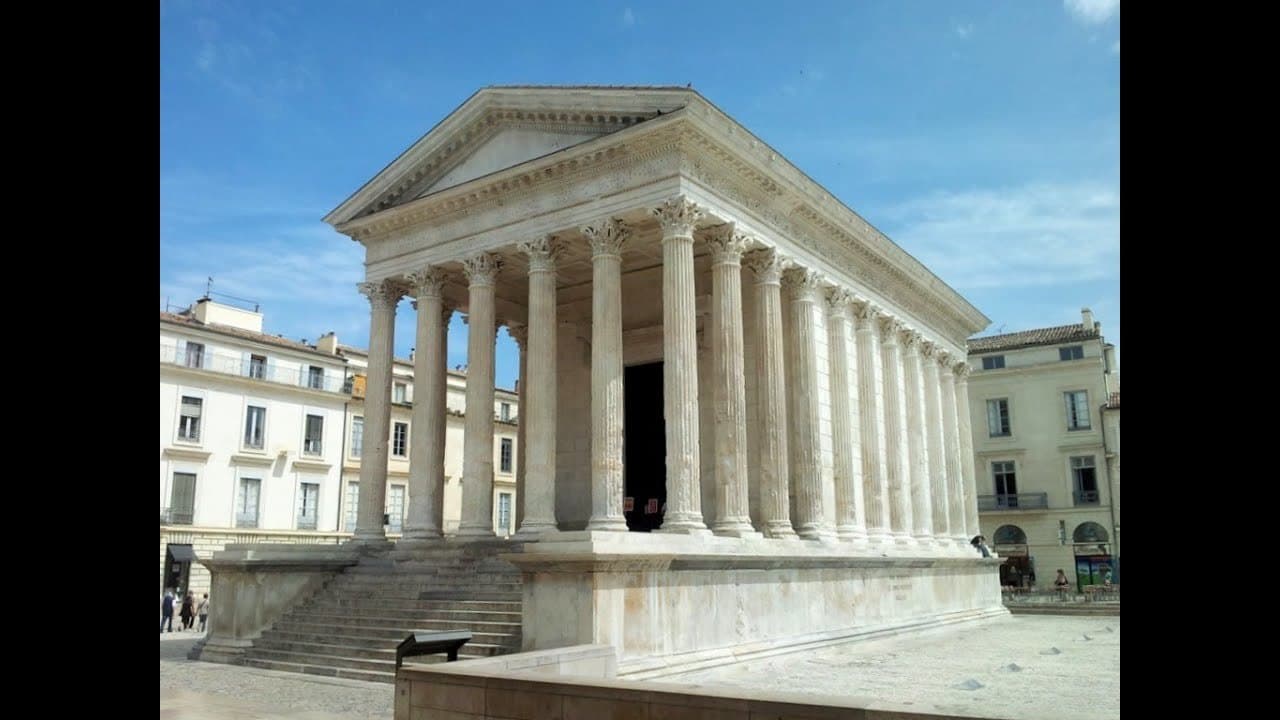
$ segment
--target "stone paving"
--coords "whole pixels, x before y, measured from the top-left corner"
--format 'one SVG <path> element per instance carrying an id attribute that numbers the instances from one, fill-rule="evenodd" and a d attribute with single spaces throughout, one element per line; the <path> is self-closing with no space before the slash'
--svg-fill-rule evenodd
<path id="1" fill-rule="evenodd" d="M 1044 720 L 1059 718 L 1111 720 L 1120 718 L 1120 617 L 1013 616 L 966 627 L 830 647 L 801 654 L 785 655 L 663 678 L 661 682 L 833 696 L 856 696 L 913 706 L 929 711 L 973 714 L 977 716 Z"/>

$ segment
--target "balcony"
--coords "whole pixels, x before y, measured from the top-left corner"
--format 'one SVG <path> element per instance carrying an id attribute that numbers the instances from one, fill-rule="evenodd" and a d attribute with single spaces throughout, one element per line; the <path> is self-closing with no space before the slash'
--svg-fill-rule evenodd
<path id="1" fill-rule="evenodd" d="M 290 369 L 255 363 L 238 354 L 212 352 L 207 349 L 198 354 L 178 353 L 177 346 L 160 343 L 160 363 L 239 377 L 254 381 L 293 386 L 335 393 L 349 392 L 350 380 L 332 368 L 327 368 L 323 377 L 311 377 L 307 366 L 300 369 Z"/>
<path id="2" fill-rule="evenodd" d="M 1047 493 L 1035 493 L 978 495 L 978 510 L 983 511 L 1030 510 L 1042 510 L 1048 508 Z"/>
<path id="3" fill-rule="evenodd" d="M 1091 491 L 1077 491 L 1073 493 L 1074 501 L 1075 505 L 1098 505 L 1100 502 L 1098 491 L 1095 490 Z"/>
<path id="4" fill-rule="evenodd" d="M 175 509 L 160 507 L 160 525 L 189 525 L 193 524 L 193 511 L 189 509 Z"/>

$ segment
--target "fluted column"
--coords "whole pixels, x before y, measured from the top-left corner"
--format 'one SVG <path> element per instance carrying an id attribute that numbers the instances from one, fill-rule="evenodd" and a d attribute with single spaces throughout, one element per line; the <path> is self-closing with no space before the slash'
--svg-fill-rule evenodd
<path id="1" fill-rule="evenodd" d="M 514 514 L 516 533 L 523 522 L 526 493 L 526 469 L 525 465 L 527 428 L 528 424 L 524 415 L 528 366 L 528 327 L 523 323 L 512 321 L 507 323 L 508 334 L 517 345 L 519 356 L 517 390 L 517 434 L 515 452 L 516 488 Z"/>
<path id="2" fill-rule="evenodd" d="M 713 377 L 715 452 L 716 519 L 713 530 L 717 535 L 742 536 L 759 536 L 751 525 L 748 488 L 744 357 L 741 276 L 741 262 L 747 239 L 737 232 L 732 222 L 708 230 L 706 237 L 712 255 L 713 333 Z"/>
<path id="3" fill-rule="evenodd" d="M 816 540 L 825 535 L 821 480 L 822 457 L 819 436 L 820 413 L 818 390 L 817 338 L 813 315 L 820 301 L 821 277 L 812 270 L 793 268 L 784 273 L 784 282 L 789 292 L 791 321 L 789 325 L 788 339 L 795 363 L 791 365 L 790 412 L 792 442 L 792 481 L 795 488 L 795 530 L 802 538 Z"/>
<path id="4" fill-rule="evenodd" d="M 963 480 L 963 497 L 966 534 L 971 537 L 981 533 L 976 498 L 975 465 L 973 447 L 969 398 L 967 380 L 971 369 L 967 362 L 959 362 L 954 369 L 956 387 L 958 423 L 958 432 L 960 439 L 960 456 L 961 476 Z"/>
<path id="5" fill-rule="evenodd" d="M 523 468 L 526 460 L 523 513 L 517 534 L 523 538 L 556 530 L 555 506 L 557 370 L 556 269 L 558 246 L 554 237 L 548 236 L 520 244 L 519 249 L 529 257 L 528 329 L 530 333 L 527 376 L 528 384 L 521 384 L 519 422 L 523 433 L 521 463 Z"/>
<path id="6" fill-rule="evenodd" d="M 706 530 L 701 510 L 699 417 L 697 364 L 696 307 L 693 265 L 693 228 L 703 215 L 700 208 L 682 195 L 668 200 L 653 211 L 662 228 L 663 262 L 664 413 L 665 421 L 667 506 L 661 532 L 695 533 Z"/>
<path id="7" fill-rule="evenodd" d="M 429 266 L 409 275 L 417 313 L 416 353 L 414 360 L 414 393 L 411 425 L 409 499 L 404 536 L 398 546 L 403 547 L 441 538 L 443 533 L 444 458 L 447 418 L 445 411 L 445 385 L 447 354 L 447 320 L 451 310 L 445 303 L 442 292 L 447 275 L 441 268 Z"/>
<path id="8" fill-rule="evenodd" d="M 596 531 L 627 531 L 623 508 L 623 490 L 624 373 L 623 368 L 621 313 L 621 249 L 630 232 L 620 220 L 610 219 L 581 229 L 591 244 L 593 270 L 591 371 L 592 465 L 591 488 L 591 515 L 586 529 Z"/>
<path id="9" fill-rule="evenodd" d="M 921 336 L 913 331 L 906 331 L 903 336 L 903 355 L 907 410 L 905 417 L 908 428 L 908 435 L 910 467 L 910 499 L 913 539 L 922 546 L 932 545 L 933 527 L 932 500 L 930 492 L 929 464 L 930 460 L 926 437 L 926 422 L 927 416 L 923 368 L 921 363 L 920 348 Z"/>
<path id="10" fill-rule="evenodd" d="M 901 322 L 891 316 L 881 319 L 885 409 L 885 417 L 890 530 L 896 544 L 909 544 L 912 523 L 909 492 L 910 472 L 909 442 L 905 416 L 907 407 L 899 338 L 902 328 Z"/>
<path id="11" fill-rule="evenodd" d="M 868 539 L 874 545 L 883 545 L 891 541 L 888 522 L 889 514 L 887 459 L 887 441 L 884 426 L 884 408 L 883 363 L 878 326 L 882 314 L 867 302 L 859 301 L 853 305 L 857 341 L 859 401 L 864 500 Z"/>
<path id="12" fill-rule="evenodd" d="M 395 307 L 407 289 L 401 279 L 388 279 L 378 282 L 359 283 L 358 290 L 369 299 L 371 307 L 370 335 L 364 415 L 365 421 L 361 461 L 357 525 L 353 540 L 373 547 L 387 543 L 383 521 L 385 504 L 391 401 L 391 380 L 394 340 Z"/>
<path id="13" fill-rule="evenodd" d="M 861 437 L 858 405 L 857 358 L 850 320 L 851 293 L 836 287 L 827 293 L 832 427 L 834 459 L 834 478 L 836 502 L 836 530 L 840 540 L 864 543 L 867 539 L 862 481 Z"/>
<path id="14" fill-rule="evenodd" d="M 494 359 L 496 335 L 495 292 L 496 277 L 502 263 L 496 255 L 481 253 L 464 260 L 464 269 L 469 281 L 468 334 L 468 369 L 467 374 L 461 521 L 458 531 L 460 537 L 494 537 L 493 503 Z"/>
<path id="15" fill-rule="evenodd" d="M 942 393 L 939 376 L 938 349 L 934 343 L 922 343 L 921 354 L 923 366 L 926 413 L 926 442 L 928 449 L 929 472 L 934 541 L 943 547 L 952 545 L 952 534 L 948 512 L 947 479 L 942 408 Z"/>
<path id="16" fill-rule="evenodd" d="M 963 481 L 961 473 L 959 428 L 952 358 L 948 353 L 942 353 L 939 360 L 944 439 L 944 449 L 946 464 L 949 524 L 952 537 L 959 546 L 963 546 L 971 536 L 967 535 L 963 506 Z"/>
<path id="17" fill-rule="evenodd" d="M 767 538 L 795 538 L 795 533 L 791 526 L 789 499 L 788 430 L 781 305 L 781 273 L 786 263 L 773 249 L 752 252 L 744 260 L 755 278 L 757 335 L 756 362 L 759 422 L 758 455 L 762 530 Z"/>

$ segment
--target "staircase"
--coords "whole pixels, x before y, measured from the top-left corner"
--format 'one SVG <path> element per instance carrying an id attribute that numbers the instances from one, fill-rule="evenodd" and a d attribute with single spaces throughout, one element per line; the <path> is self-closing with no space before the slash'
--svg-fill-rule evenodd
<path id="1" fill-rule="evenodd" d="M 496 557 L 497 553 L 518 552 L 520 544 L 502 541 L 451 544 L 414 553 L 414 560 L 366 559 L 342 573 L 309 599 L 288 612 L 269 628 L 245 655 L 245 666 L 394 683 L 395 648 L 412 631 L 470 630 L 473 639 L 460 649 L 459 660 L 520 651 L 521 641 L 521 575 L 514 566 Z M 406 662 L 425 663 L 445 661 L 443 656 L 415 656 Z"/>

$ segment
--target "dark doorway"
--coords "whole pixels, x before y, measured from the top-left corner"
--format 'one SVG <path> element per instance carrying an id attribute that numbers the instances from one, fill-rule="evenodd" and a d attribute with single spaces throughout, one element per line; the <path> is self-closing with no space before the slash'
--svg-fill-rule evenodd
<path id="1" fill-rule="evenodd" d="M 647 532 L 658 529 L 661 525 L 666 499 L 665 472 L 665 427 L 663 401 L 663 362 L 626 367 L 624 374 L 624 514 L 629 530 Z"/>
<path id="2" fill-rule="evenodd" d="M 188 588 L 191 563 L 196 559 L 191 545 L 183 544 L 167 544 L 165 572 L 165 589 L 173 588 L 177 593 L 179 598 L 183 597 Z"/>

